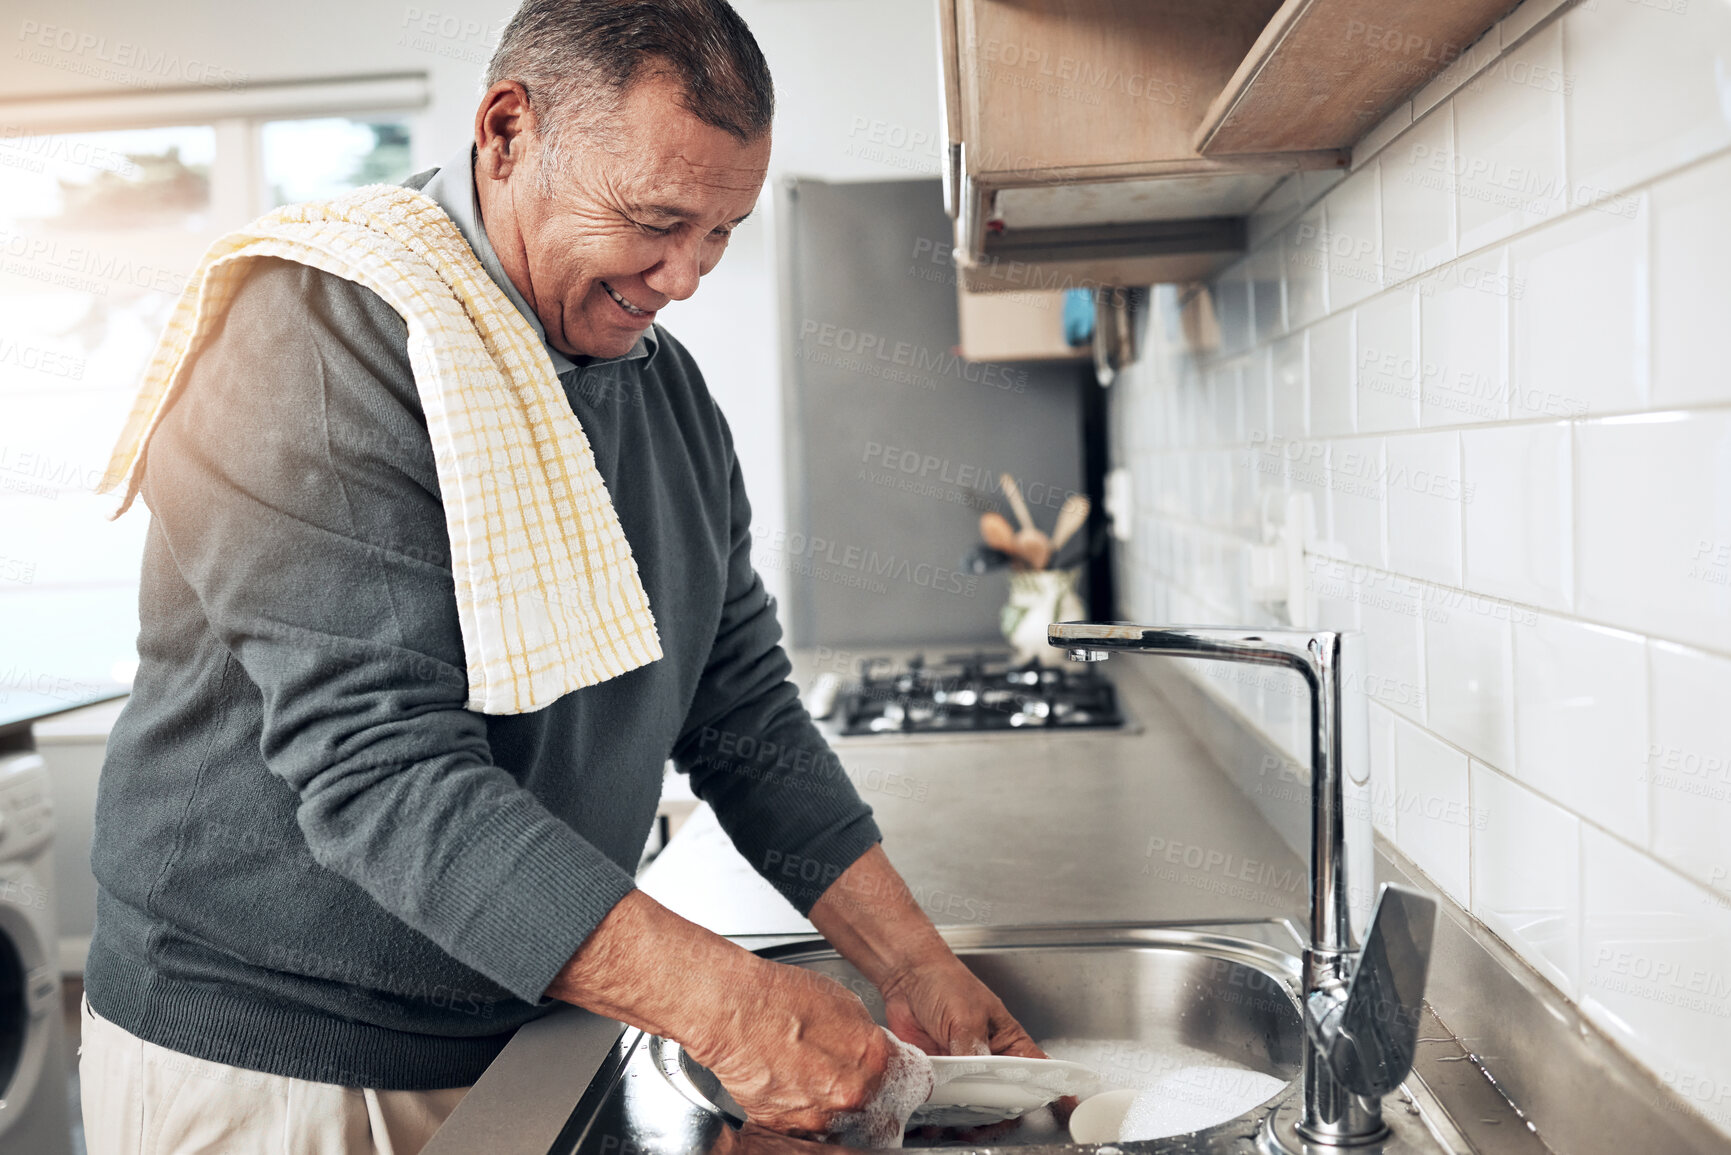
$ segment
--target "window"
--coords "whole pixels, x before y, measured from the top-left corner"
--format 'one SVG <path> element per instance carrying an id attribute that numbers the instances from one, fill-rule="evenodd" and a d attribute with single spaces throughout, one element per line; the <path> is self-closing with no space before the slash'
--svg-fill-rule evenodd
<path id="1" fill-rule="evenodd" d="M 400 121 L 322 118 L 266 122 L 262 127 L 262 153 L 265 182 L 269 190 L 271 206 L 334 197 L 351 188 L 372 183 L 398 183 L 411 173 L 409 127 Z"/>
<path id="2" fill-rule="evenodd" d="M 134 398 L 140 374 L 185 283 L 209 244 L 225 231 L 278 204 L 330 197 L 359 184 L 398 181 L 410 173 L 410 121 L 401 115 L 369 117 L 265 118 L 102 132 L 0 137 L 0 721 L 67 706 L 128 685 L 136 664 L 138 578 L 148 514 L 141 502 L 117 523 L 107 520 L 116 499 L 93 494 Z"/>

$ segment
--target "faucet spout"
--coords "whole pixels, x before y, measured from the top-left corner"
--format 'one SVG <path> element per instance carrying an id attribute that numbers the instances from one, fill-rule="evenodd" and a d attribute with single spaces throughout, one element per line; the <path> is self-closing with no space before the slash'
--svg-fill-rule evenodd
<path id="1" fill-rule="evenodd" d="M 1304 1054 L 1304 1115 L 1297 1129 L 1307 1142 L 1332 1146 L 1355 1146 L 1375 1141 L 1384 1134 L 1380 1098 L 1391 1072 L 1395 1084 L 1410 1070 L 1410 1048 L 1386 1047 L 1373 1063 L 1375 1079 L 1362 1074 L 1371 1057 L 1359 1054 L 1341 1016 L 1362 958 L 1375 889 L 1363 635 L 1355 631 L 1322 631 L 1070 622 L 1049 626 L 1049 642 L 1080 660 L 1098 661 L 1117 651 L 1266 665 L 1292 671 L 1306 682 L 1311 706 L 1310 776 L 1311 800 L 1308 938 L 1303 979 L 1309 1044 Z M 1422 994 L 1424 967 L 1419 967 L 1415 994 L 1409 966 L 1401 968 L 1401 994 L 1412 999 L 1411 1016 Z M 1402 891 L 1416 902 L 1398 907 L 1416 922 L 1435 913 L 1422 896 Z M 1368 995 L 1378 985 L 1368 977 L 1359 987 Z M 1428 962 L 1429 929 L 1422 936 L 1423 952 Z M 1397 1070 L 1401 1053 L 1407 1052 L 1406 1066 Z"/>

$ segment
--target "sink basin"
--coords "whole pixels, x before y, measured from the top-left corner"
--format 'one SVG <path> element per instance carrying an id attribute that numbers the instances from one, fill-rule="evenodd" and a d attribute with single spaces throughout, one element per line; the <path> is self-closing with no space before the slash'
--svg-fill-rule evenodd
<path id="1" fill-rule="evenodd" d="M 1263 1073 L 1290 1085 L 1302 1062 L 1302 1024 L 1295 990 L 1299 961 L 1292 954 L 1245 939 L 1187 929 L 1099 928 L 1038 929 L 952 936 L 952 947 L 1042 1045 L 1054 1044 L 1054 1056 L 1086 1062 L 1111 1086 L 1133 1086 L 1199 1066 L 1216 1064 Z M 713 1075 L 669 1040 L 655 1039 L 649 1044 L 658 1069 L 695 1105 L 743 1121 Z M 763 953 L 779 961 L 824 973 L 858 993 L 878 1022 L 883 1022 L 883 1004 L 875 988 L 826 945 L 795 944 Z M 1019 1127 L 992 1142 L 1050 1141 L 1063 1135 L 1023 1133 Z M 910 1133 L 908 1146 L 931 1144 Z"/>
<path id="2" fill-rule="evenodd" d="M 1224 1067 L 1279 1079 L 1282 1088 L 1249 1109 L 1187 1134 L 1102 1147 L 1071 1144 L 1065 1132 L 1023 1127 L 989 1137 L 909 1134 L 906 1145 L 1063 1151 L 1122 1151 L 1129 1155 L 1266 1155 L 1269 1126 L 1296 1114 L 1304 1040 L 1300 1006 L 1298 941 L 1290 925 L 1279 920 L 1176 926 L 1118 925 L 953 928 L 942 932 L 960 958 L 995 991 L 1039 1043 L 1063 1042 L 1066 1057 L 1089 1063 L 1110 1086 L 1142 1086 L 1177 1069 Z M 559 1155 L 690 1155 L 724 1149 L 738 1113 L 713 1075 L 668 1040 L 627 1030 L 552 1149 Z M 875 988 L 822 941 L 803 940 L 761 950 L 765 957 L 828 974 L 857 993 L 881 1023 L 883 1007 Z M 1384 1150 L 1389 1153 L 1442 1151 L 1404 1110 Z M 835 1147 L 777 1138 L 775 1155 L 834 1153 Z"/>

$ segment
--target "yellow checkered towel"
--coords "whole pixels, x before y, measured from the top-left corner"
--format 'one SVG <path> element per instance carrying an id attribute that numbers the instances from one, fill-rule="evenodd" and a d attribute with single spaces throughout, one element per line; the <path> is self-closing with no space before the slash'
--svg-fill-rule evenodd
<path id="1" fill-rule="evenodd" d="M 408 352 L 433 447 L 450 543 L 459 621 L 467 660 L 469 709 L 491 714 L 523 713 L 544 707 L 564 694 L 646 665 L 662 656 L 658 633 L 637 568 L 584 432 L 568 403 L 542 341 L 485 270 L 453 222 L 430 196 L 402 186 L 372 184 L 329 201 L 285 206 L 218 240 L 206 251 L 160 340 L 98 492 L 126 485 L 116 518 L 130 506 L 141 485 L 149 439 L 185 382 L 190 364 L 215 331 L 254 257 L 276 257 L 312 266 L 359 283 L 383 297 L 408 323 Z"/>

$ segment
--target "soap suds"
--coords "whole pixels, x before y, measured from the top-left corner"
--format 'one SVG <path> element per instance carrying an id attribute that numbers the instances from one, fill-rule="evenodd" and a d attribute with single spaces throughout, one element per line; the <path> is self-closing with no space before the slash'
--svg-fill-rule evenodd
<path id="1" fill-rule="evenodd" d="M 1163 1077 L 1137 1095 L 1127 1111 L 1119 1133 L 1120 1141 L 1151 1140 L 1193 1132 L 1230 1120 L 1268 1100 L 1286 1086 L 1283 1080 L 1233 1064 L 1183 1067 Z"/>
<path id="2" fill-rule="evenodd" d="M 835 1118 L 832 1139 L 843 1146 L 858 1148 L 900 1148 L 908 1118 L 932 1093 L 934 1082 L 932 1062 L 924 1053 L 884 1030 L 892 1046 L 883 1081 L 875 1098 L 860 1111 L 846 1113 Z"/>

